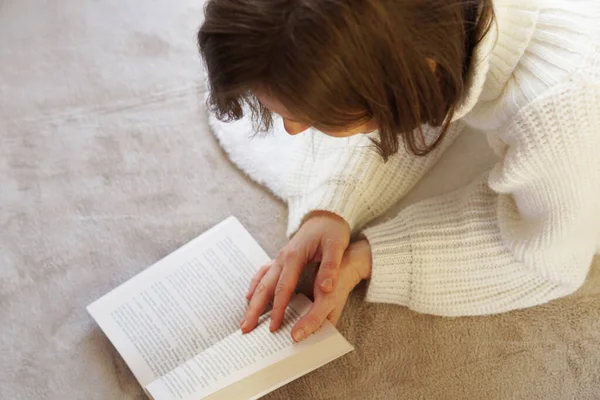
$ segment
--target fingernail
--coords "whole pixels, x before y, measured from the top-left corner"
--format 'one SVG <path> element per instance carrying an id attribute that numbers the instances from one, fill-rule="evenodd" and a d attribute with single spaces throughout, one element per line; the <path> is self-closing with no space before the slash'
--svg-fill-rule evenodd
<path id="1" fill-rule="evenodd" d="M 246 322 L 245 318 L 240 322 L 240 326 L 243 330 L 246 324 Z"/>
<path id="2" fill-rule="evenodd" d="M 332 290 L 333 283 L 331 278 L 326 278 L 321 284 L 321 288 L 324 290 L 328 291 Z"/>
<path id="3" fill-rule="evenodd" d="M 275 329 L 275 324 L 276 323 L 272 322 L 270 324 L 270 331 L 273 332 L 277 329 Z"/>
<path id="4" fill-rule="evenodd" d="M 294 340 L 297 342 L 301 341 L 304 337 L 305 334 L 303 329 L 297 329 L 293 335 Z"/>

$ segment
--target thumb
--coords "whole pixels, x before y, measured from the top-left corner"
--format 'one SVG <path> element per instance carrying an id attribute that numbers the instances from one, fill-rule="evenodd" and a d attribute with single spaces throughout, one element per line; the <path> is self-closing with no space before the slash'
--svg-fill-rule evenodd
<path id="1" fill-rule="evenodd" d="M 340 240 L 329 238 L 325 238 L 322 243 L 322 258 L 316 278 L 315 282 L 323 292 L 328 293 L 333 291 L 337 278 L 343 256 L 347 246 L 347 244 Z"/>

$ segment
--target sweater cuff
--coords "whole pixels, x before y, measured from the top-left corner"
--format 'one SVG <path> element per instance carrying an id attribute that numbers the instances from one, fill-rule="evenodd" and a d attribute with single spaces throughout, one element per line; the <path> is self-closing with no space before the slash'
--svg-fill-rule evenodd
<path id="1" fill-rule="evenodd" d="M 365 212 L 369 208 L 358 188 L 352 184 L 341 184 L 337 182 L 323 185 L 309 193 L 299 196 L 291 197 L 288 202 L 289 214 L 287 235 L 291 236 L 296 232 L 304 221 L 308 214 L 314 211 L 325 211 L 333 213 L 344 219 L 349 225 L 352 232 L 364 225 L 371 217 L 370 212 Z"/>
<path id="2" fill-rule="evenodd" d="M 409 306 L 412 291 L 413 259 L 411 239 L 404 222 L 400 218 L 366 229 L 363 234 L 369 242 L 371 248 L 372 260 L 371 276 L 367 285 L 366 300 L 370 302 L 387 303 Z"/>

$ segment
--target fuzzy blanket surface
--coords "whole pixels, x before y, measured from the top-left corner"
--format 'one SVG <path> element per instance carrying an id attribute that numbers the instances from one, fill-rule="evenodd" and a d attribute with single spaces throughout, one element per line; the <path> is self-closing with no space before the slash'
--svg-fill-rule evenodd
<path id="1" fill-rule="evenodd" d="M 86 305 L 231 214 L 236 215 L 270 255 L 285 243 L 286 210 L 284 204 L 236 169 L 211 134 L 203 104 L 202 72 L 194 35 L 202 19 L 202 0 L 1 0 L 0 11 L 0 397 L 4 399 L 142 399 L 146 397 L 125 364 L 85 310 Z M 600 399 L 600 264 L 596 262 L 584 287 L 574 295 L 540 307 L 488 317 L 448 319 L 416 314 L 402 307 L 364 303 L 362 287 L 351 298 L 338 327 L 357 350 L 266 397 L 275 399 Z M 461 136 L 419 187 L 402 204 L 461 186 L 494 161 L 481 134 L 473 132 Z"/>

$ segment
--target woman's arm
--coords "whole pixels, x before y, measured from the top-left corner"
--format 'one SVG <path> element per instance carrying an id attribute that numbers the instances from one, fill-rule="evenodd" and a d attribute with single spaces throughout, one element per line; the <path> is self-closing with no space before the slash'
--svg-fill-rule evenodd
<path id="1" fill-rule="evenodd" d="M 364 231 L 372 250 L 372 268 L 367 300 L 405 305 L 419 312 L 451 316 L 489 314 L 536 305 L 572 293 L 583 283 L 598 246 L 600 234 L 600 85 L 582 81 L 578 83 L 569 82 L 570 88 L 559 87 L 525 108 L 498 134 L 505 145 L 504 156 L 491 172 L 463 190 L 419 203 L 407 208 L 391 221 Z"/>
<path id="2" fill-rule="evenodd" d="M 464 128 L 463 122 L 456 122 L 449 130 L 441 145 L 428 155 L 423 157 L 415 156 L 402 149 L 385 163 L 367 137 L 355 138 L 352 145 L 342 144 L 343 139 L 334 139 L 316 136 L 314 146 L 306 152 L 298 174 L 291 177 L 290 185 L 294 186 L 293 194 L 287 199 L 289 210 L 288 235 L 293 235 L 311 212 L 317 210 L 330 212 L 343 218 L 349 225 L 352 231 L 357 231 L 373 219 L 382 214 L 401 199 L 422 177 L 453 142 Z M 433 141 L 440 130 L 436 128 L 427 128 L 424 133 L 428 141 Z"/>
<path id="3" fill-rule="evenodd" d="M 426 157 L 416 157 L 403 152 L 384 163 L 367 137 L 356 137 L 349 141 L 318 136 L 300 151 L 293 153 L 294 159 L 301 162 L 286 177 L 290 212 L 289 231 L 292 238 L 279 252 L 269 267 L 263 268 L 256 276 L 248 294 L 250 303 L 242 324 L 242 331 L 247 332 L 254 328 L 259 317 L 273 298 L 271 329 L 278 329 L 283 319 L 284 313 L 303 269 L 309 262 L 320 262 L 314 285 L 315 302 L 307 314 L 297 325 L 294 332 L 304 325 L 316 329 L 320 324 L 306 325 L 306 321 L 321 321 L 333 312 L 334 303 L 324 300 L 326 296 L 339 292 L 337 281 L 344 253 L 349 243 L 351 233 L 385 211 L 409 190 L 429 168 L 462 129 L 462 124 L 456 124 L 449 132 L 442 146 Z M 437 130 L 432 129 L 427 132 L 431 140 Z"/>

